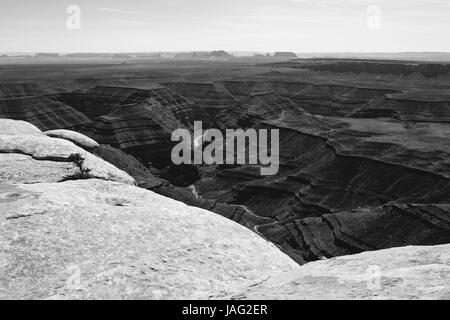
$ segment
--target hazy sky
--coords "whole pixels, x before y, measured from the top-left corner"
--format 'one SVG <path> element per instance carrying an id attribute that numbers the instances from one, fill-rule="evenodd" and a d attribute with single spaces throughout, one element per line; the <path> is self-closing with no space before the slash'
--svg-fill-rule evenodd
<path id="1" fill-rule="evenodd" d="M 380 0 L 376 1 L 356 0 L 77 0 L 70 1 L 59 0 L 0 0 L 0 52 L 33 52 L 40 51 L 71 52 L 119 52 L 208 50 L 221 49 L 228 50 L 318 52 L 356 51 L 366 52 L 419 51 L 450 51 L 450 0 Z M 69 30 L 65 24 L 69 16 L 66 12 L 68 5 L 78 5 L 81 11 L 81 29 Z M 370 5 L 376 5 L 380 10 L 380 19 L 376 19 L 376 10 L 367 12 Z M 366 23 L 370 15 L 372 23 Z"/>

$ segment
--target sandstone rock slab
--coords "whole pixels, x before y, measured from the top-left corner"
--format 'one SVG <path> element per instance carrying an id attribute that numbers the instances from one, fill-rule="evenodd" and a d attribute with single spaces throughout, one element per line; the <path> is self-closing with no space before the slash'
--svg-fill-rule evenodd
<path id="1" fill-rule="evenodd" d="M 450 299 L 450 244 L 433 246 L 417 246 L 401 247 L 376 251 L 372 251 L 320 261 L 312 262 L 301 266 L 298 270 L 273 276 L 269 279 L 246 289 L 244 293 L 236 294 L 233 299 Z"/>
<path id="2" fill-rule="evenodd" d="M 6 121 L 2 120 L 0 123 L 0 181 L 4 183 L 25 183 L 48 182 L 55 182 L 63 180 L 77 173 L 78 168 L 70 161 L 69 157 L 74 154 L 79 154 L 84 159 L 83 166 L 90 173 L 84 178 L 99 178 L 108 180 L 117 181 L 127 184 L 136 184 L 133 178 L 123 171 L 77 146 L 73 143 L 67 140 L 49 137 L 41 133 L 39 129 L 30 124 L 20 121 L 10 120 Z"/>
<path id="3" fill-rule="evenodd" d="M 98 143 L 92 139 L 80 133 L 71 130 L 61 129 L 55 129 L 57 130 L 52 130 L 46 131 L 43 133 L 50 137 L 57 138 L 65 139 L 72 142 L 77 145 L 85 149 L 90 149 L 94 148 L 99 147 Z"/>
<path id="4" fill-rule="evenodd" d="M 281 271 L 295 271 L 299 266 L 276 247 L 242 226 L 218 215 L 201 209 L 192 207 L 143 189 L 114 182 L 94 179 L 63 182 L 21 185 L 0 185 L 0 299 L 206 299 L 215 294 L 230 294 Z"/>
<path id="5" fill-rule="evenodd" d="M 28 122 L 19 120 L 5 119 L 0 118 L 0 134 L 4 135 L 8 135 L 27 134 L 37 135 L 41 134 L 41 130 L 32 124 Z"/>

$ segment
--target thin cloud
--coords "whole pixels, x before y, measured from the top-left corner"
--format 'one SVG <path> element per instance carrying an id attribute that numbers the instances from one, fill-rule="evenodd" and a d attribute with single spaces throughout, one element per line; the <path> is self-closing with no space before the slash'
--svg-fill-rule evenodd
<path id="1" fill-rule="evenodd" d="M 147 25 L 152 25 L 153 23 L 149 21 L 130 20 L 111 20 L 108 22 L 114 23 L 130 25 L 142 26 Z"/>
<path id="2" fill-rule="evenodd" d="M 114 13 L 127 14 L 141 15 L 142 14 L 141 12 L 133 11 L 124 10 L 120 9 L 112 8 L 100 7 L 102 8 L 93 8 L 93 10 L 101 11 L 106 12 Z"/>
<path id="3" fill-rule="evenodd" d="M 196 20 L 203 23 L 219 25 L 236 28 L 258 28 L 260 27 L 256 24 L 235 22 L 227 20 L 212 18 L 200 17 L 196 17 L 195 20 Z"/>

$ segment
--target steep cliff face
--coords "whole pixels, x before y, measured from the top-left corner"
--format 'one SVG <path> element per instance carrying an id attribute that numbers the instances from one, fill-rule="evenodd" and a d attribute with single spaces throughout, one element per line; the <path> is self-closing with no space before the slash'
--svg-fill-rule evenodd
<path id="1" fill-rule="evenodd" d="M 62 128 L 76 129 L 81 127 L 89 122 L 89 118 L 67 105 L 59 101 L 54 100 L 53 97 L 57 92 L 54 90 L 43 88 L 35 84 L 5 84 L 0 86 L 0 118 L 7 118 L 19 120 L 24 120 L 33 124 L 43 130 L 61 129 Z"/>
<path id="2" fill-rule="evenodd" d="M 214 198 L 227 203 L 242 205 L 257 216 L 272 220 L 255 226 L 258 232 L 279 245 L 300 263 L 320 258 L 409 244 L 430 244 L 449 243 L 450 231 L 444 219 L 434 225 L 411 222 L 419 229 L 405 230 L 405 222 L 426 219 L 435 213 L 445 218 L 449 213 L 448 207 L 443 206 L 438 210 L 413 210 L 416 216 L 403 212 L 404 220 L 395 218 L 392 209 L 380 207 L 387 204 L 431 204 L 446 204 L 450 202 L 450 181 L 448 175 L 449 143 L 442 130 L 434 130 L 433 126 L 424 125 L 421 130 L 409 129 L 389 122 L 374 124 L 354 122 L 352 127 L 340 126 L 337 121 L 324 125 L 311 121 L 296 122 L 297 117 L 287 115 L 283 126 L 261 126 L 267 128 L 280 128 L 280 172 L 275 176 L 262 178 L 256 173 L 252 175 L 249 166 L 230 169 L 216 169 L 216 173 L 195 183 L 198 194 L 204 198 Z M 346 223 L 354 244 L 348 245 L 340 241 L 337 229 L 343 216 L 349 217 Z M 379 238 L 368 244 L 366 238 L 357 231 L 361 224 L 376 231 L 372 235 Z M 379 212 L 387 212 L 385 217 L 393 218 L 390 228 L 383 228 Z M 246 225 L 246 217 L 235 216 L 236 221 Z M 420 233 L 427 234 L 441 233 L 436 237 L 421 237 Z M 318 242 L 312 250 L 307 242 Z M 281 121 L 277 120 L 269 123 L 280 125 Z M 434 144 L 441 139 L 443 144 Z M 358 212 L 368 212 L 362 216 Z"/>
<path id="3" fill-rule="evenodd" d="M 383 97 L 374 100 L 356 109 L 347 115 L 357 118 L 375 118 L 388 117 L 401 120 L 402 121 L 423 122 L 450 123 L 450 101 L 445 99 L 427 100 L 413 99 L 399 97 L 395 98 L 391 97 Z"/>
<path id="4" fill-rule="evenodd" d="M 280 171 L 276 176 L 262 178 L 251 166 L 216 167 L 212 170 L 201 169 L 202 178 L 195 183 L 196 192 L 203 199 L 216 199 L 225 207 L 220 213 L 251 228 L 279 245 L 299 263 L 326 257 L 410 244 L 437 244 L 450 242 L 450 233 L 445 219 L 437 218 L 435 225 L 416 223 L 417 229 L 403 230 L 406 221 L 427 220 L 432 216 L 446 217 L 450 213 L 446 204 L 450 202 L 449 160 L 450 154 L 449 127 L 439 113 L 446 114 L 444 105 L 438 103 L 432 108 L 427 107 L 435 102 L 425 102 L 418 114 L 418 100 L 414 109 L 400 103 L 391 106 L 400 117 L 392 113 L 390 117 L 375 115 L 366 120 L 353 115 L 356 111 L 382 99 L 394 101 L 397 91 L 338 86 L 318 85 L 289 82 L 255 82 L 226 81 L 203 86 L 203 90 L 188 90 L 189 98 L 201 100 L 211 90 L 221 91 L 226 95 L 231 95 L 243 105 L 252 122 L 246 124 L 255 128 L 280 129 Z M 380 238 L 368 241 L 358 228 L 361 224 L 378 231 L 371 235 Z M 343 242 L 339 227 L 343 216 L 348 216 L 346 236 Z M 379 226 L 382 212 L 392 219 L 390 229 Z M 238 205 L 246 214 L 233 214 L 226 205 Z M 400 213 L 396 208 L 404 205 L 408 208 L 402 211 L 405 220 L 394 218 L 393 212 Z M 440 208 L 436 210 L 408 209 L 410 205 L 419 208 Z M 422 122 L 407 123 L 406 118 Z M 334 117 L 329 114 L 342 115 L 347 117 Z M 235 123 L 246 118 L 242 115 Z M 363 216 L 357 212 L 369 212 Z M 329 116 L 314 116 L 323 113 Z"/>
<path id="5" fill-rule="evenodd" d="M 160 170 L 149 169 L 142 164 L 139 160 L 119 149 L 106 145 L 101 145 L 91 151 L 96 155 L 131 175 L 136 181 L 139 187 L 156 192 L 161 195 L 166 196 L 191 206 L 202 208 L 221 215 L 237 222 L 253 230 L 255 226 L 271 222 L 271 219 L 256 215 L 249 210 L 244 206 L 220 202 L 214 199 L 201 198 L 192 191 L 192 187 L 182 187 L 174 185 L 167 180 L 162 178 Z"/>
<path id="6" fill-rule="evenodd" d="M 210 127 L 224 128 L 227 126 L 232 126 L 236 120 L 235 115 L 239 115 L 243 112 L 241 104 L 238 99 L 237 99 L 230 94 L 217 88 L 213 83 L 178 82 L 166 83 L 163 85 L 169 88 L 179 96 L 183 97 L 193 105 L 194 105 L 196 110 L 200 110 L 195 115 L 194 119 L 198 121 L 203 121 L 205 127 L 212 126 Z"/>
<path id="7" fill-rule="evenodd" d="M 170 139 L 172 131 L 177 128 L 190 128 L 195 120 L 207 119 L 200 108 L 196 108 L 184 98 L 161 86 L 148 90 L 129 88 L 99 86 L 81 93 L 68 93 L 59 97 L 77 110 L 86 114 L 93 121 L 80 129 L 83 133 L 104 144 L 108 144 L 125 151 L 137 157 L 145 164 L 149 162 L 158 167 L 162 168 L 170 163 L 170 151 L 173 145 Z"/>
<path id="8" fill-rule="evenodd" d="M 402 204 L 392 204 L 381 207 L 362 208 L 331 214 L 323 214 L 319 217 L 311 217 L 300 219 L 295 219 L 274 225 L 269 224 L 260 226 L 257 230 L 284 248 L 300 263 L 326 258 L 400 246 L 415 245 L 433 245 L 450 243 L 450 228 L 448 216 L 449 210 L 449 204 L 432 204 L 424 205 Z"/>
<path id="9" fill-rule="evenodd" d="M 3 101 L 3 99 L 12 99 L 16 98 L 27 97 L 38 96 L 44 94 L 53 94 L 58 92 L 48 88 L 41 87 L 43 86 L 35 83 L 16 83 L 14 84 L 0 84 L 0 97 Z"/>
<path id="10" fill-rule="evenodd" d="M 422 94 L 405 94 L 398 90 L 377 88 L 322 84 L 317 84 L 294 82 L 277 81 L 275 82 L 265 82 L 265 93 L 271 93 L 288 100 L 295 106 L 315 115 L 359 118 L 391 118 L 404 121 L 448 123 L 450 101 L 446 95 L 440 97 L 438 93 L 434 95 Z M 257 89 L 261 90 L 262 83 L 249 88 L 250 93 Z M 240 83 L 235 83 L 236 87 Z"/>
<path id="11" fill-rule="evenodd" d="M 376 60 L 352 59 L 319 59 L 307 59 L 288 62 L 284 62 L 283 65 L 288 65 L 295 68 L 305 68 L 317 71 L 325 71 L 337 73 L 353 73 L 382 74 L 405 75 L 418 74 L 427 78 L 431 78 L 443 75 L 447 75 L 450 71 L 450 64 L 446 63 L 427 63 L 415 61 Z"/>

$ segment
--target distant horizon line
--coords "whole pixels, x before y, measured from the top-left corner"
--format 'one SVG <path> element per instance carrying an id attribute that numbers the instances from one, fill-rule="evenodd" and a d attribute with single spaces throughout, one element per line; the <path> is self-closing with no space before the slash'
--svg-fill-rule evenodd
<path id="1" fill-rule="evenodd" d="M 39 50 L 35 51 L 10 51 L 0 52 L 0 54 L 35 54 L 39 53 L 54 54 L 121 54 L 135 54 L 158 53 L 184 53 L 205 52 L 224 51 L 228 53 L 264 53 L 287 52 L 291 52 L 297 54 L 412 54 L 450 54 L 450 51 L 303 51 L 281 50 L 232 50 L 214 49 L 212 50 L 167 50 L 145 51 L 43 51 Z"/>

